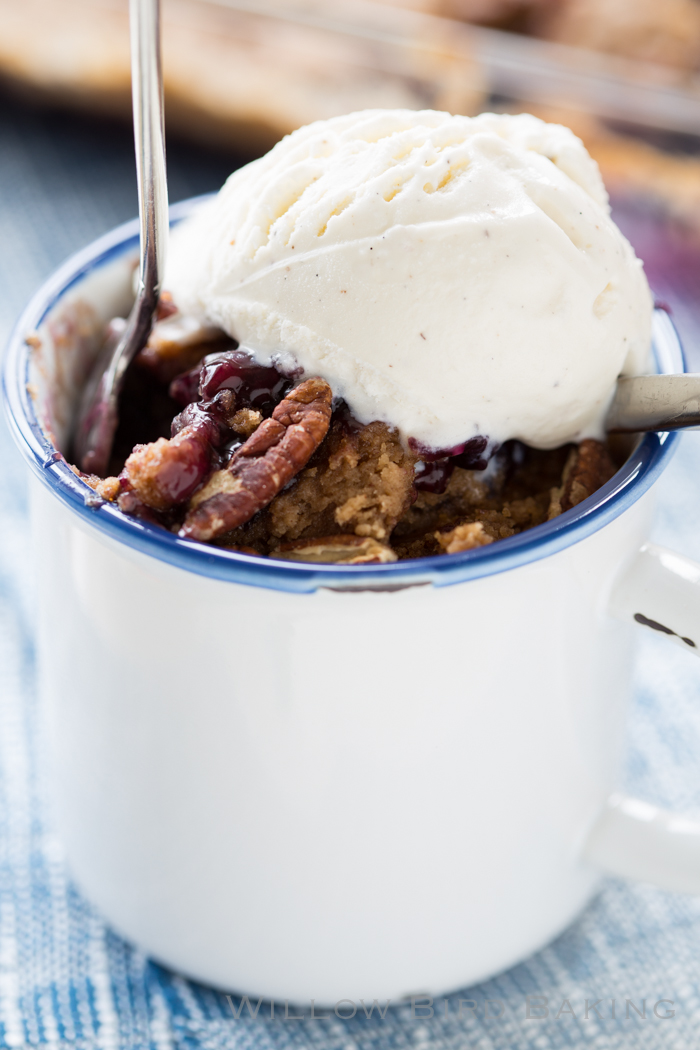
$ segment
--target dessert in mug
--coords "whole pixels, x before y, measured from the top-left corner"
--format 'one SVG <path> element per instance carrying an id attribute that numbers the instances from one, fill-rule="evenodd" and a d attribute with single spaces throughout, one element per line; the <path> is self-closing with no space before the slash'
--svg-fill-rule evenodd
<path id="1" fill-rule="evenodd" d="M 351 114 L 299 128 L 263 157 L 233 174 L 218 195 L 174 231 L 158 321 L 125 386 L 113 466 L 119 477 L 87 480 L 103 497 L 117 500 L 122 511 L 160 524 L 188 538 L 261 555 L 313 561 L 376 562 L 466 550 L 509 536 L 554 517 L 589 496 L 615 472 L 602 427 L 618 376 L 648 370 L 652 301 L 640 261 L 613 222 L 599 171 L 582 144 L 568 129 L 532 117 L 485 114 L 472 118 L 431 111 L 378 110 Z"/>

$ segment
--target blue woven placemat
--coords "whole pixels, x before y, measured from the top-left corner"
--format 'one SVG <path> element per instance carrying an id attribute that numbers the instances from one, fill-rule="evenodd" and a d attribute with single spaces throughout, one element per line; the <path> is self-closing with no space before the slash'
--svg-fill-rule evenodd
<path id="1" fill-rule="evenodd" d="M 36 755 L 31 563 L 27 533 L 24 468 L 3 423 L 0 427 L 0 971 L 0 1047 L 168 1048 L 317 1048 L 323 1050 L 430 1048 L 496 1050 L 537 1050 L 589 1046 L 607 1050 L 696 1050 L 700 1043 L 700 901 L 611 880 L 580 920 L 549 948 L 497 979 L 419 1009 L 405 1003 L 367 1017 L 359 1003 L 354 1018 L 287 1019 L 278 1003 L 274 1019 L 265 1003 L 253 1019 L 246 1006 L 155 966 L 113 934 L 67 879 L 59 846 L 44 822 L 44 788 Z M 0 332 L 3 342 L 13 318 L 36 286 L 67 254 L 136 212 L 130 131 L 119 126 L 37 112 L 10 100 L 0 100 Z M 625 788 L 645 798 L 700 816 L 700 662 L 656 637 L 640 633 L 636 697 L 630 728 Z M 700 434 L 687 435 L 659 487 L 662 503 L 654 538 L 700 560 Z M 171 145 L 169 161 L 173 200 L 217 187 L 236 160 L 192 147 Z"/>

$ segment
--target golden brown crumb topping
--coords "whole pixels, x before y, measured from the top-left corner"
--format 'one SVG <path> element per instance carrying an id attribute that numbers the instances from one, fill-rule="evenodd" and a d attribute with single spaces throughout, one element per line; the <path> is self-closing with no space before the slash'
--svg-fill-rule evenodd
<path id="1" fill-rule="evenodd" d="M 288 541 L 319 534 L 352 533 L 382 541 L 387 540 L 399 519 L 410 503 L 413 486 L 415 457 L 403 447 L 397 432 L 378 421 L 363 427 L 352 425 L 341 419 L 334 422 L 323 447 L 292 488 L 279 496 L 269 510 L 269 528 L 271 537 L 278 541 Z"/>

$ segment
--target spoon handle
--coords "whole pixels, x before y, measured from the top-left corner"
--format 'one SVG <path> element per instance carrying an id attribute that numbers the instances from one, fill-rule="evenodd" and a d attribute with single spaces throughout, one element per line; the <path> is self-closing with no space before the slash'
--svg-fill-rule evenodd
<path id="1" fill-rule="evenodd" d="M 133 113 L 140 225 L 140 251 L 139 284 L 135 301 L 127 322 L 114 326 L 94 365 L 82 394 L 73 440 L 75 458 L 85 472 L 105 476 L 118 422 L 118 399 L 126 369 L 149 337 L 161 287 L 168 233 L 168 203 L 166 173 L 160 35 L 160 0 L 130 0 L 130 21 Z"/>
<path id="2" fill-rule="evenodd" d="M 140 227 L 139 285 L 135 303 L 123 338 L 113 354 L 105 377 L 107 389 L 118 391 L 124 373 L 134 355 L 146 343 L 161 289 L 168 235 L 168 196 L 166 172 L 160 28 L 160 0 L 130 0 L 130 22 L 133 117 Z M 128 343 L 131 353 L 123 351 Z"/>
<path id="3" fill-rule="evenodd" d="M 646 431 L 667 431 L 700 426 L 700 374 L 679 374 L 675 375 L 651 375 L 622 378 L 618 380 L 616 394 L 606 421 L 606 430 L 615 433 L 632 433 Z"/>
<path id="4" fill-rule="evenodd" d="M 163 112 L 160 18 L 160 0 L 130 0 L 130 21 L 132 76 L 132 95 L 141 241 L 140 274 L 140 285 L 148 297 L 157 302 L 164 268 L 168 233 L 168 192 L 167 188 Z"/>

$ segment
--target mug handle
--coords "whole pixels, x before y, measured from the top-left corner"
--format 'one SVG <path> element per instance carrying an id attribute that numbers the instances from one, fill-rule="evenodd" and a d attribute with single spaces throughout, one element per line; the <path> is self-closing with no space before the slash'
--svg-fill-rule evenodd
<path id="1" fill-rule="evenodd" d="M 584 858 L 612 874 L 650 883 L 664 889 L 700 895 L 700 822 L 621 794 L 615 794 L 610 797 L 604 810 L 590 833 L 583 850 Z M 631 621 L 664 634 L 675 643 L 700 656 L 700 564 L 662 547 L 650 543 L 644 545 L 616 582 L 610 604 L 610 614 L 625 621 Z"/>

